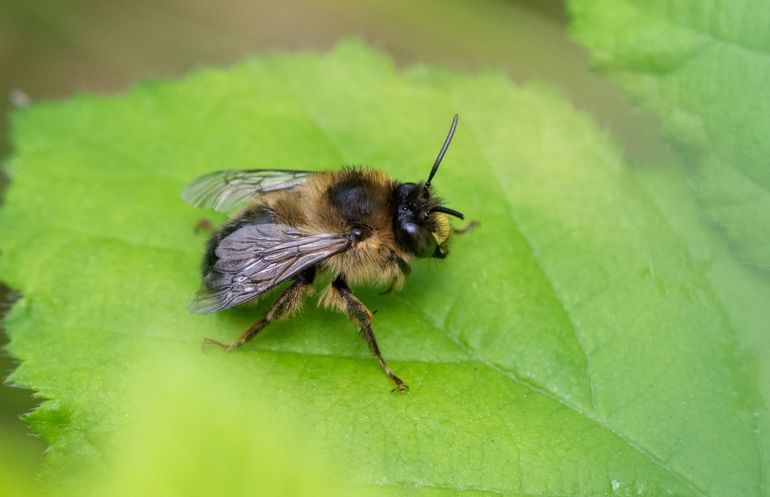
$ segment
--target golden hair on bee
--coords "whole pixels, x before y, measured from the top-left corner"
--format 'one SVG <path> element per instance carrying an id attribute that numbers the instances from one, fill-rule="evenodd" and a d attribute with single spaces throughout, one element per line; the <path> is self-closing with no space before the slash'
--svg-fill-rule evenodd
<path id="1" fill-rule="evenodd" d="M 318 274 L 330 273 L 333 281 L 322 293 L 321 304 L 346 314 L 357 325 L 383 370 L 401 392 L 408 387 L 387 365 L 381 354 L 371 326 L 372 314 L 349 287 L 365 284 L 391 289 L 401 287 L 410 271 L 410 263 L 416 258 L 446 258 L 452 231 L 448 216 L 464 219 L 461 213 L 445 206 L 431 191 L 431 183 L 454 135 L 458 119 L 455 114 L 448 134 L 425 183 L 398 182 L 377 169 L 347 167 L 339 171 L 253 170 L 228 170 L 211 173 L 194 180 L 183 192 L 183 198 L 195 206 L 228 211 L 242 204 L 247 204 L 210 236 L 202 264 L 202 284 L 189 308 L 196 313 L 218 312 L 255 299 L 285 282 L 289 283 L 263 316 L 234 342 L 226 344 L 207 338 L 205 343 L 218 345 L 227 350 L 236 350 L 253 338 L 270 322 L 287 318 L 300 309 Z"/>

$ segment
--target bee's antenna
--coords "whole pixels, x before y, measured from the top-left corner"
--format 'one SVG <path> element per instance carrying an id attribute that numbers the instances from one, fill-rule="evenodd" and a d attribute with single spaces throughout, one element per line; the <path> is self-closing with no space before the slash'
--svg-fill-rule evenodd
<path id="1" fill-rule="evenodd" d="M 450 208 L 442 206 L 437 206 L 430 209 L 429 213 L 437 212 L 441 212 L 446 214 L 451 215 L 460 219 L 464 219 L 464 215 L 460 212 Z"/>
<path id="2" fill-rule="evenodd" d="M 430 187 L 431 181 L 436 173 L 450 143 L 454 134 L 458 121 L 458 116 L 459 115 L 455 114 L 452 121 L 450 129 L 446 138 L 435 161 L 431 171 L 428 179 L 424 186 L 423 192 L 426 196 Z"/>

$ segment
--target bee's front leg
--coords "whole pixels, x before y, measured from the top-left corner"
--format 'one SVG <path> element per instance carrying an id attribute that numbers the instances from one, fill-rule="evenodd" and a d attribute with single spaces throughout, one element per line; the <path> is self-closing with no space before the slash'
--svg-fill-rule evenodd
<path id="1" fill-rule="evenodd" d="M 457 228 L 453 227 L 452 232 L 456 234 L 464 234 L 470 230 L 478 226 L 479 226 L 479 222 L 474 220 L 470 220 L 465 226 L 461 228 Z"/>
<path id="2" fill-rule="evenodd" d="M 371 352 L 377 359 L 380 366 L 388 377 L 396 384 L 394 390 L 404 391 L 408 390 L 408 386 L 397 376 L 393 372 L 387 364 L 381 354 L 371 325 L 371 318 L 373 315 L 366 307 L 351 291 L 344 279 L 342 275 L 336 278 L 332 284 L 333 289 L 341 298 L 344 302 L 344 311 L 351 319 L 357 323 L 363 336 L 366 340 Z"/>

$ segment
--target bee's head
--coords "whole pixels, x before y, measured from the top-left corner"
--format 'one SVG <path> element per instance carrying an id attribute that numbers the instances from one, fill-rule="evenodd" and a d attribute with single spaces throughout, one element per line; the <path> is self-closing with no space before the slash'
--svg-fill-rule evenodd
<path id="1" fill-rule="evenodd" d="M 447 255 L 447 246 L 450 230 L 448 215 L 464 219 L 463 214 L 459 212 L 441 205 L 441 200 L 431 194 L 431 182 L 452 139 L 459 117 L 455 114 L 447 137 L 432 168 L 428 180 L 424 183 L 402 183 L 397 185 L 395 193 L 395 203 L 397 211 L 394 221 L 395 232 L 398 243 L 420 258 L 430 257 L 443 258 Z"/>

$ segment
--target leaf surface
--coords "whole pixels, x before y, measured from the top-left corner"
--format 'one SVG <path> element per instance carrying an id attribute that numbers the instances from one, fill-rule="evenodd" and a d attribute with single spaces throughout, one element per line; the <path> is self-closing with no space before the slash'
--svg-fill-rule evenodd
<path id="1" fill-rule="evenodd" d="M 574 0 L 569 3 L 574 17 L 573 31 L 578 39 L 590 49 L 597 65 L 644 105 L 657 113 L 664 129 L 694 166 L 693 176 L 697 184 L 701 207 L 728 238 L 739 258 L 765 270 L 770 269 L 770 136 L 770 100 L 766 97 L 770 81 L 770 10 L 764 0 L 751 0 L 703 2 L 698 0 L 652 1 L 626 0 Z"/>
<path id="2" fill-rule="evenodd" d="M 124 421 L 147 410 L 136 406 L 148 378 L 166 376 L 148 357 L 182 358 L 194 371 L 217 380 L 216 396 L 196 375 L 173 375 L 182 392 L 198 389 L 202 400 L 283 422 L 337 468 L 342 479 L 364 486 L 375 495 L 584 496 L 607 495 L 766 496 L 761 375 L 744 365 L 759 348 L 742 342 L 741 330 L 754 325 L 761 311 L 733 312 L 734 301 L 718 292 L 723 276 L 709 272 L 703 259 L 716 258 L 707 240 L 695 236 L 697 219 L 665 211 L 676 195 L 656 197 L 650 181 L 626 167 L 610 139 L 551 90 L 535 85 L 519 89 L 498 75 L 465 76 L 422 66 L 399 72 L 385 56 L 351 41 L 327 55 L 267 55 L 224 70 L 202 70 L 181 81 L 145 83 L 118 97 L 79 96 L 60 103 L 38 105 L 15 115 L 13 139 L 17 151 L 8 166 L 13 182 L 0 215 L 0 276 L 25 294 L 6 319 L 12 352 L 24 361 L 12 378 L 49 399 L 30 417 L 34 427 L 51 443 L 48 465 L 52 481 L 75 481 L 93 467 L 109 467 L 120 450 Z M 203 316 L 189 314 L 185 306 L 198 284 L 198 264 L 206 239 L 191 229 L 202 216 L 221 221 L 222 215 L 193 209 L 178 198 L 189 180 L 216 169 L 259 168 L 334 169 L 349 163 L 375 166 L 406 182 L 424 179 L 455 111 L 461 124 L 434 184 L 450 206 L 481 222 L 481 227 L 455 240 L 448 260 L 418 262 L 403 292 L 383 296 L 370 289 L 354 289 L 376 314 L 374 325 L 384 356 L 412 388 L 407 395 L 396 395 L 346 318 L 308 305 L 303 316 L 272 326 L 238 353 L 202 353 L 197 349 L 204 336 L 231 341 L 266 305 Z M 214 444 L 224 461 L 250 457 L 241 444 Z M 205 431 L 207 411 L 192 401 L 187 415 Z M 180 409 L 155 401 L 159 421 L 178 415 Z M 195 453 L 196 438 L 179 436 L 179 453 Z M 211 475 L 196 470 L 189 477 L 205 486 Z"/>

